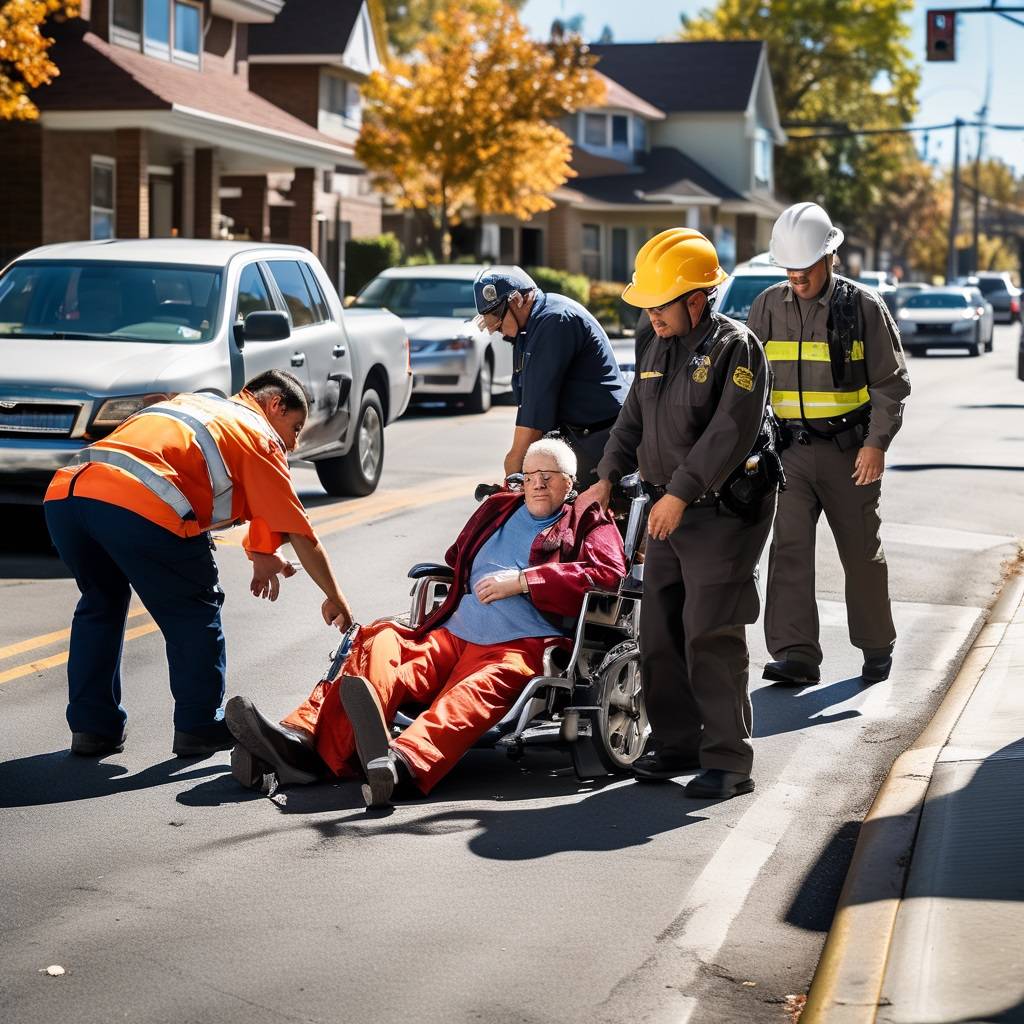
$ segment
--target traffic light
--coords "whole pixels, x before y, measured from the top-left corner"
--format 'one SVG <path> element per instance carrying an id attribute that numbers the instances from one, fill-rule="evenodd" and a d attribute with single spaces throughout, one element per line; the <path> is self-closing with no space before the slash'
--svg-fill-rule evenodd
<path id="1" fill-rule="evenodd" d="M 955 61 L 956 12 L 951 10 L 928 10 L 926 14 L 927 20 L 927 31 L 926 60 L 931 61 Z"/>

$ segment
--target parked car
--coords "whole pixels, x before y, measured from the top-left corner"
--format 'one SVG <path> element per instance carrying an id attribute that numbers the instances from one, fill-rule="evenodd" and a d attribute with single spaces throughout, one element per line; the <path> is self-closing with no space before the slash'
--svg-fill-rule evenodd
<path id="1" fill-rule="evenodd" d="M 472 283 L 483 266 L 461 264 L 389 268 L 377 276 L 359 292 L 350 308 L 386 308 L 403 319 L 410 338 L 414 401 L 463 401 L 468 412 L 483 413 L 490 409 L 493 395 L 511 391 L 513 348 L 497 334 L 486 332 L 475 326 L 476 311 Z"/>
<path id="2" fill-rule="evenodd" d="M 885 294 L 883 298 L 891 313 L 895 316 L 897 312 L 906 302 L 910 296 L 929 290 L 931 286 L 922 282 L 908 282 L 897 285 L 895 289 Z"/>
<path id="3" fill-rule="evenodd" d="M 874 290 L 888 303 L 889 297 L 896 291 L 896 287 L 889 275 L 885 272 L 876 270 L 862 270 L 856 279 L 860 283 Z"/>
<path id="4" fill-rule="evenodd" d="M 723 284 L 715 307 L 716 311 L 734 319 L 745 322 L 748 316 L 754 299 L 765 289 L 786 279 L 786 270 L 770 262 L 769 258 L 759 256 L 746 263 L 738 265 Z"/>
<path id="5" fill-rule="evenodd" d="M 994 328 L 992 308 L 975 288 L 935 288 L 910 296 L 896 313 L 905 351 L 915 355 L 924 355 L 930 348 L 964 348 L 974 357 L 985 351 L 992 351 Z"/>
<path id="6" fill-rule="evenodd" d="M 384 425 L 402 414 L 411 394 L 407 335 L 400 319 L 384 311 L 345 311 L 322 266 L 310 251 L 296 246 L 183 239 L 67 243 L 36 248 L 3 269 L 0 280 L 0 500 L 38 501 L 51 475 L 85 445 L 104 436 L 140 408 L 176 393 L 201 390 L 230 396 L 249 378 L 271 368 L 288 369 L 300 378 L 310 397 L 310 413 L 293 459 L 312 460 L 324 488 L 332 495 L 366 495 L 376 488 L 383 465 Z"/>
<path id="7" fill-rule="evenodd" d="M 996 322 L 1005 323 L 1012 323 L 1020 319 L 1021 305 L 1021 290 L 1014 285 L 1009 272 L 979 272 L 978 274 L 957 279 L 957 284 L 966 287 L 977 287 L 993 307 Z"/>

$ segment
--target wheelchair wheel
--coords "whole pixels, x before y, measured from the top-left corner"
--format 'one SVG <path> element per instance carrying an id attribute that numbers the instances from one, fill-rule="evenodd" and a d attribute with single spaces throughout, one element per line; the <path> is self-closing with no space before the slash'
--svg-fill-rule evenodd
<path id="1" fill-rule="evenodd" d="M 592 764 L 594 754 L 607 773 L 617 774 L 626 772 L 643 750 L 649 729 L 641 687 L 640 662 L 638 644 L 633 640 L 627 640 L 609 651 L 596 673 L 595 692 L 597 710 L 592 714 L 590 735 L 581 735 L 574 745 L 573 755 L 578 771 L 586 764 Z M 588 750 L 575 750 L 585 744 Z"/>

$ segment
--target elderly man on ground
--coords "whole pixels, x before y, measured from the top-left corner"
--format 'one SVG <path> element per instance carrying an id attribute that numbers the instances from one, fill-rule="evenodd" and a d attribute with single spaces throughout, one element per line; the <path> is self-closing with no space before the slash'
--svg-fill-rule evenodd
<path id="1" fill-rule="evenodd" d="M 468 749 L 506 714 L 531 678 L 542 673 L 546 650 L 567 643 L 587 590 L 615 587 L 625 571 L 623 543 L 615 523 L 596 501 L 585 505 L 570 502 L 577 462 L 571 447 L 559 440 L 544 439 L 531 444 L 524 461 L 524 493 L 504 490 L 488 499 L 473 515 L 445 556 L 455 575 L 446 601 L 415 630 L 389 619 L 362 628 L 337 681 L 321 681 L 307 700 L 278 725 L 263 716 L 247 698 L 234 697 L 226 707 L 226 721 L 238 743 L 233 760 L 235 775 L 243 785 L 256 786 L 266 772 L 275 772 L 280 782 L 311 782 L 323 776 L 366 777 L 363 793 L 368 806 L 387 806 L 395 789 L 428 794 Z M 411 702 L 428 706 L 399 737 L 392 739 L 389 726 L 400 706 Z"/>

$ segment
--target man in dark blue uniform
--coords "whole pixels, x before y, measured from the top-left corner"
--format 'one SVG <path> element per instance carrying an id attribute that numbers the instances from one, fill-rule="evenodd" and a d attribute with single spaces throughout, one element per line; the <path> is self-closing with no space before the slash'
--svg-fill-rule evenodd
<path id="1" fill-rule="evenodd" d="M 578 463 L 577 486 L 581 491 L 596 481 L 595 469 L 628 391 L 607 336 L 597 320 L 580 304 L 562 295 L 543 293 L 522 269 L 486 268 L 475 278 L 474 291 L 479 324 L 486 330 L 500 332 L 507 342 L 514 343 L 513 372 L 513 393 L 519 409 L 511 448 L 504 459 L 504 474 L 520 472 L 527 447 L 550 431 L 557 430 L 576 452 Z"/>

